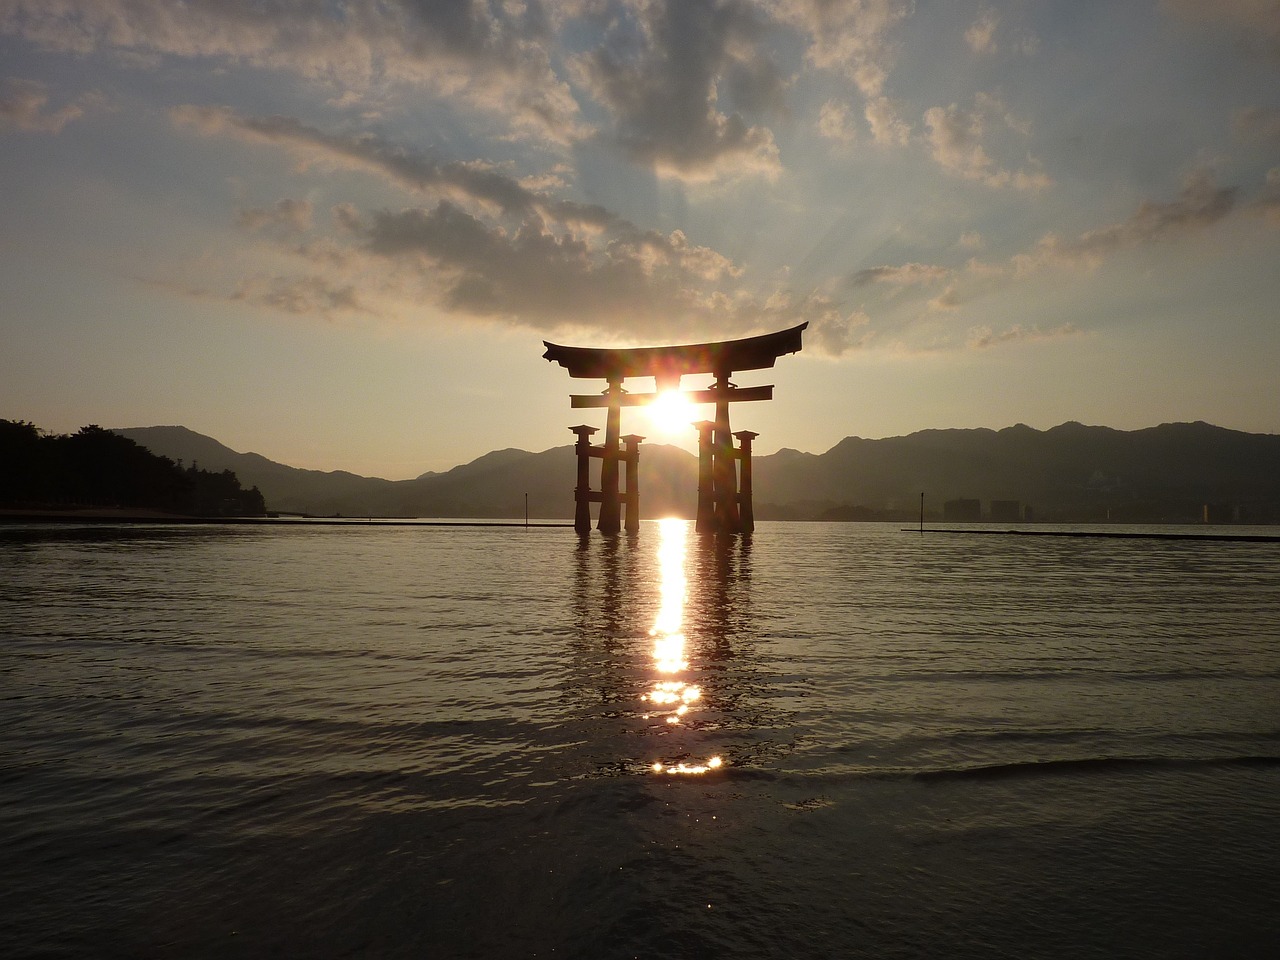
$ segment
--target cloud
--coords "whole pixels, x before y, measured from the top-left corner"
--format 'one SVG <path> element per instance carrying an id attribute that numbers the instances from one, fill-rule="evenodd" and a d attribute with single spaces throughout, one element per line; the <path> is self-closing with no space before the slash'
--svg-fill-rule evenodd
<path id="1" fill-rule="evenodd" d="M 1027 327 L 1017 324 L 1000 331 L 995 331 L 989 326 L 975 326 L 969 330 L 966 345 L 972 349 L 984 349 L 1016 342 L 1038 342 L 1079 336 L 1080 332 L 1074 325 L 1067 323 L 1055 328 L 1043 330 L 1035 326 Z"/>
<path id="2" fill-rule="evenodd" d="M 1240 208 L 1237 188 L 1217 186 L 1211 171 L 1201 168 L 1189 173 L 1176 200 L 1162 202 L 1146 200 L 1126 219 L 1081 233 L 1067 240 L 1051 233 L 1045 235 L 1028 250 L 1014 254 L 1004 261 L 969 260 L 962 269 L 914 262 L 896 266 L 884 265 L 861 270 L 849 278 L 853 286 L 887 284 L 902 290 L 947 281 L 945 290 L 924 302 L 929 312 L 948 312 L 1014 282 L 1028 280 L 1048 270 L 1081 267 L 1094 270 L 1113 255 L 1130 248 L 1172 241 L 1212 226 Z M 1269 172 L 1267 185 L 1249 208 L 1261 213 L 1270 223 L 1280 225 L 1280 166 Z M 1023 339 L 1047 336 L 1036 329 L 1012 328 Z M 1010 333 L 995 335 L 987 331 L 981 345 L 1013 338 Z M 982 238 L 974 234 L 971 243 L 980 244 Z"/>
<path id="3" fill-rule="evenodd" d="M 1217 186 L 1212 171 L 1201 167 L 1187 175 L 1179 199 L 1167 202 L 1144 201 L 1130 217 L 1123 221 L 1083 233 L 1073 240 L 1063 241 L 1052 235 L 1042 238 L 1034 252 L 1014 259 L 1020 270 L 1030 266 L 1060 262 L 1096 264 L 1111 254 L 1124 248 L 1164 241 L 1210 226 L 1227 216 L 1237 204 L 1238 188 Z"/>
<path id="4" fill-rule="evenodd" d="M 995 33 L 1000 20 L 998 12 L 991 8 L 986 8 L 979 17 L 966 31 L 964 35 L 966 42 L 974 53 L 981 55 L 991 55 L 997 51 L 997 44 L 995 38 Z"/>
<path id="5" fill-rule="evenodd" d="M 269 229 L 278 229 L 288 233 L 301 233 L 310 230 L 312 225 L 312 205 L 309 201 L 285 198 L 278 201 L 270 208 L 255 208 L 242 210 L 237 213 L 236 224 L 243 229 L 253 232 Z"/>
<path id="6" fill-rule="evenodd" d="M 227 298 L 298 315 L 331 318 L 348 311 L 390 317 L 430 303 L 454 315 L 513 324 L 548 332 L 573 329 L 616 340 L 698 336 L 741 335 L 772 326 L 811 321 L 816 341 L 832 352 L 854 346 L 856 323 L 832 300 L 777 291 L 758 296 L 741 290 L 744 269 L 713 249 L 692 242 L 680 229 L 665 233 L 646 230 L 598 205 L 584 204 L 529 187 L 486 164 L 438 161 L 367 135 L 332 135 L 287 117 L 247 118 L 227 108 L 184 106 L 172 111 L 174 122 L 210 136 L 224 136 L 285 151 L 302 164 L 315 169 L 358 169 L 432 198 L 435 204 L 363 213 L 350 202 L 333 206 L 329 232 L 297 244 L 298 233 L 314 230 L 312 207 L 305 201 L 283 200 L 270 207 L 241 210 L 237 222 L 304 264 L 302 271 L 271 276 L 255 273 Z M 555 188 L 563 185 L 558 175 L 531 180 Z"/>
<path id="7" fill-rule="evenodd" d="M 948 108 L 932 107 L 925 112 L 924 121 L 928 131 L 926 135 L 934 160 L 945 170 L 959 177 L 980 182 L 995 188 L 1009 187 L 1024 191 L 1038 190 L 1050 185 L 1052 181 L 1041 172 L 1024 170 L 1012 171 L 999 167 L 987 153 L 983 143 L 989 121 L 996 116 L 1007 127 L 1023 134 L 1027 130 L 1005 113 L 1001 104 L 995 98 L 979 96 L 976 101 L 977 109 L 966 112 L 953 103 Z"/>
<path id="8" fill-rule="evenodd" d="M 657 0 L 651 3 L 623 4 L 627 17 L 619 17 L 600 45 L 572 60 L 576 82 L 612 116 L 616 138 L 632 158 L 663 175 L 694 181 L 729 175 L 776 173 L 780 167 L 777 147 L 769 128 L 749 122 L 743 114 L 780 110 L 785 82 L 762 42 L 766 25 L 748 0 Z M 723 96 L 735 102 L 740 110 L 724 111 Z"/>
<path id="9" fill-rule="evenodd" d="M 875 334 L 870 328 L 870 319 L 865 312 L 857 311 L 847 314 L 830 302 L 814 299 L 805 303 L 800 313 L 808 318 L 809 326 L 807 333 L 815 353 L 830 357 L 839 357 L 850 351 L 870 346 Z"/>
<path id="10" fill-rule="evenodd" d="M 326 133 L 290 117 L 246 117 L 225 106 L 186 106 L 174 107 L 169 114 L 176 125 L 189 127 L 206 136 L 225 135 L 245 142 L 269 145 L 289 150 L 303 165 L 323 165 L 369 172 L 409 190 L 435 192 L 476 203 L 505 214 L 525 217 L 535 212 L 567 224 L 604 226 L 616 219 L 601 207 L 554 200 L 529 188 L 484 161 L 438 162 L 418 151 L 414 151 L 369 134 L 337 135 Z"/>
<path id="11" fill-rule="evenodd" d="M 838 303 L 818 295 L 798 296 L 783 290 L 761 299 L 738 289 L 742 270 L 714 250 L 693 244 L 678 230 L 668 235 L 636 231 L 597 240 L 588 235 L 550 231 L 538 220 L 528 220 L 513 231 L 473 215 L 446 199 L 432 207 L 376 211 L 363 218 L 348 206 L 334 212 L 345 239 L 338 236 L 293 250 L 318 269 L 297 277 L 251 278 L 232 297 L 298 315 L 310 312 L 326 318 L 349 307 L 371 314 L 417 314 L 427 302 L 454 316 L 531 328 L 549 335 L 567 331 L 596 341 L 625 342 L 739 336 L 809 321 L 816 350 L 834 355 L 859 345 L 864 316 L 844 312 Z"/>
<path id="12" fill-rule="evenodd" d="M 287 278 L 258 275 L 241 282 L 229 299 L 266 307 L 296 316 L 319 316 L 327 320 L 341 314 L 370 312 L 361 305 L 354 284 L 335 284 L 328 278 L 317 276 Z"/>
<path id="13" fill-rule="evenodd" d="M 1010 48 L 1015 52 L 1024 56 L 1033 56 L 1039 50 L 1039 39 L 1035 34 L 1024 29 L 1005 29 L 1002 16 L 995 8 L 986 7 L 964 33 L 964 40 L 974 54 L 981 56 L 994 56 L 1001 48 L 1000 43 L 997 39 L 997 32 L 1003 33 Z"/>
<path id="14" fill-rule="evenodd" d="M 104 50 L 153 63 L 156 56 L 210 59 L 259 68 L 289 71 L 306 79 L 342 87 L 347 96 L 377 84 L 407 83 L 506 118 L 513 130 L 563 143 L 581 135 L 577 106 L 566 84 L 557 78 L 547 54 L 548 26 L 538 4 L 422 3 L 411 0 L 354 0 L 321 4 L 274 0 L 238 4 L 221 0 L 99 0 L 84 4 L 30 0 L 0 0 L 0 33 L 19 35 L 45 48 L 83 54 Z"/>
<path id="15" fill-rule="evenodd" d="M 86 106 L 102 103 L 101 95 L 95 93 L 87 94 L 74 103 L 69 103 L 51 112 L 47 111 L 50 99 L 44 84 L 34 81 L 19 79 L 8 79 L 4 85 L 4 92 L 0 96 L 0 131 L 15 131 L 59 134 L 68 123 L 83 117 Z"/>
<path id="16" fill-rule="evenodd" d="M 911 140 L 911 126 L 900 118 L 891 102 L 886 98 L 881 97 L 868 101 L 865 108 L 865 116 L 871 130 L 874 142 L 883 146 L 906 146 Z"/>
<path id="17" fill-rule="evenodd" d="M 503 319 L 546 330 L 564 323 L 622 331 L 668 325 L 673 331 L 692 320 L 710 324 L 734 319 L 715 306 L 716 284 L 738 272 L 729 261 L 709 249 L 690 244 L 683 234 L 629 233 L 598 246 L 576 233 L 553 233 L 531 219 L 512 231 L 487 223 L 445 200 L 433 207 L 376 212 L 362 228 L 365 249 L 375 257 L 416 264 L 433 277 L 445 308 L 474 316 Z"/>
<path id="18" fill-rule="evenodd" d="M 777 18 L 800 29 L 808 37 L 807 59 L 820 69 L 838 72 L 853 81 L 865 98 L 880 98 L 894 59 L 895 48 L 888 38 L 891 30 L 912 14 L 913 0 L 780 0 L 770 5 Z"/>
<path id="19" fill-rule="evenodd" d="M 900 287 L 934 283 L 945 279 L 951 275 L 952 271 L 943 267 L 918 263 L 910 263 L 897 266 L 881 266 L 860 270 L 851 277 L 851 283 L 857 287 L 873 283 L 882 283 Z"/>
<path id="20" fill-rule="evenodd" d="M 829 100 L 821 106 L 817 126 L 819 134 L 825 138 L 842 143 L 852 143 L 856 138 L 856 132 L 850 121 L 850 112 L 848 106 L 833 100 Z"/>
<path id="21" fill-rule="evenodd" d="M 927 307 L 930 311 L 943 312 L 957 310 L 963 301 L 957 288 L 954 284 L 948 286 L 943 292 L 936 297 L 928 301 Z"/>

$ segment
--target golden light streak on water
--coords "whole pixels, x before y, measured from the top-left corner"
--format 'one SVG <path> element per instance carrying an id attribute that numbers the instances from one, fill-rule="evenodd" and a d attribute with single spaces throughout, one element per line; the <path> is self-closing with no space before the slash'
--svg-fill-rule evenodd
<path id="1" fill-rule="evenodd" d="M 689 524 L 682 520 L 662 520 L 658 523 L 660 540 L 658 554 L 660 578 L 660 607 L 650 634 L 654 641 L 653 652 L 654 668 L 660 676 L 642 700 L 661 708 L 653 713 L 644 715 L 646 719 L 657 719 L 672 727 L 682 724 L 701 697 L 701 688 L 685 678 L 670 676 L 687 672 L 690 667 L 686 654 L 687 639 L 683 631 L 684 605 L 688 592 L 688 583 L 685 573 L 686 541 Z M 691 763 L 683 760 L 670 764 L 656 760 L 651 766 L 653 773 L 671 775 L 701 775 L 718 768 L 724 763 L 721 757 L 713 756 L 704 763 Z"/>

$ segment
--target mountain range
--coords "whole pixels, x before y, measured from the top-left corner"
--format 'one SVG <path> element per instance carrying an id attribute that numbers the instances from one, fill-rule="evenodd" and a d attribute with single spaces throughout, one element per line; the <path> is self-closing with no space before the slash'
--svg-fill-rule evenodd
<path id="1" fill-rule="evenodd" d="M 753 459 L 757 519 L 915 519 L 924 493 L 926 518 L 942 518 L 947 500 L 979 500 L 987 517 L 991 500 L 1017 504 L 1018 514 L 1059 521 L 1199 522 L 1208 506 L 1216 521 L 1280 522 L 1280 435 L 1242 433 L 1204 423 L 1172 423 L 1130 432 L 1069 422 L 1042 432 L 1021 424 L 1000 430 L 978 429 L 924 430 L 907 436 L 873 440 L 849 437 L 821 455 L 787 449 Z M 446 472 L 398 481 L 290 467 L 255 453 L 240 453 L 209 437 L 178 425 L 116 429 L 156 454 L 211 470 L 233 470 L 245 487 L 258 486 L 272 512 L 332 516 L 521 518 L 527 510 L 531 519 L 571 518 L 576 459 L 571 445 L 534 453 L 516 449 L 497 450 Z M 693 517 L 696 509 L 697 457 L 677 447 L 645 443 L 640 452 L 641 515 Z"/>

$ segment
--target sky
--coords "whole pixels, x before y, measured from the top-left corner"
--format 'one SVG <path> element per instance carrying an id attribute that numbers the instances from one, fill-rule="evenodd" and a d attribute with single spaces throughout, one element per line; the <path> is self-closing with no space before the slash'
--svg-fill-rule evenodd
<path id="1" fill-rule="evenodd" d="M 1193 419 L 1251 432 L 1280 432 L 1280 0 L 564 0 L 0 0 L 0 418 L 30 421 L 47 431 L 178 424 L 294 466 L 400 479 L 449 468 L 503 447 L 538 451 L 572 442 L 572 424 L 604 425 L 602 411 L 570 410 L 568 395 L 605 389 L 542 359 L 543 343 L 625 346 L 735 339 L 808 322 L 803 349 L 770 369 L 736 374 L 737 385 L 775 384 L 773 401 L 734 405 L 733 428 L 757 431 L 757 454 L 788 447 L 821 454 L 846 436 L 890 437 L 930 428 L 1052 426 L 1071 420 L 1128 430 Z M 693 428 L 667 435 L 629 408 L 623 430 L 695 449 Z"/>

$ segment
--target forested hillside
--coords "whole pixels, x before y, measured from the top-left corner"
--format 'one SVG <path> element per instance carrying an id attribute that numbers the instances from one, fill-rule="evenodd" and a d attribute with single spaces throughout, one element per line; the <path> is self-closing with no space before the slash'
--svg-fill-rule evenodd
<path id="1" fill-rule="evenodd" d="M 232 470 L 216 472 L 200 469 L 194 463 L 186 467 L 154 453 L 130 439 L 95 425 L 84 426 L 74 434 L 48 435 L 29 422 L 0 420 L 0 507 L 23 510 L 70 509 L 93 507 L 146 509 L 193 516 L 263 516 L 266 511 L 263 495 L 254 487 L 245 491 Z"/>

